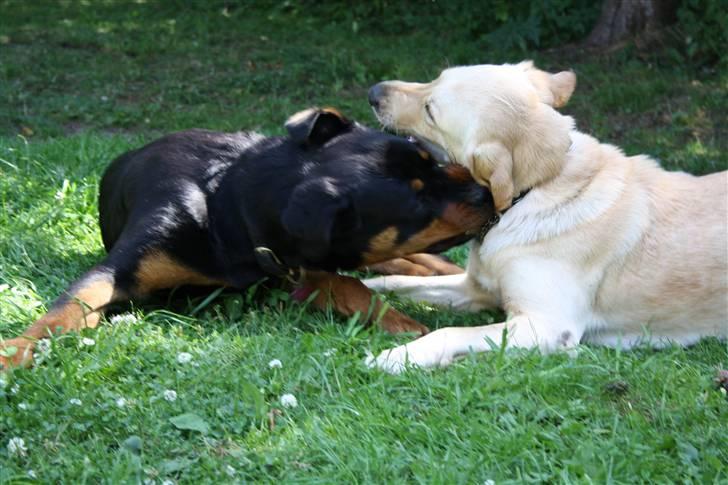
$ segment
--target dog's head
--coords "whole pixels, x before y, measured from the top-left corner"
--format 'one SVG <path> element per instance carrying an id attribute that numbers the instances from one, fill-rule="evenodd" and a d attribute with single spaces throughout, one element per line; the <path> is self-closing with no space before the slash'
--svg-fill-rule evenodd
<path id="1" fill-rule="evenodd" d="M 297 148 L 302 177 L 291 193 L 281 213 L 281 225 L 296 242 L 295 250 L 304 257 L 301 265 L 319 269 L 349 269 L 416 252 L 445 250 L 472 237 L 494 211 L 489 191 L 475 182 L 466 169 L 454 164 L 443 166 L 427 151 L 415 142 L 368 128 L 345 118 L 335 110 L 314 108 L 292 116 L 286 124 L 290 140 Z"/>
<path id="2" fill-rule="evenodd" d="M 430 83 L 412 83 L 397 81 L 386 81 L 373 86 L 369 92 L 369 100 L 379 120 L 388 128 L 417 136 L 441 146 L 454 160 L 470 169 L 477 181 L 491 188 L 497 211 L 510 207 L 514 195 L 553 178 L 560 170 L 570 143 L 569 131 L 574 127 L 571 118 L 561 115 L 554 109 L 563 106 L 569 99 L 576 85 L 576 78 L 573 72 L 567 71 L 551 74 L 536 68 L 530 60 L 513 65 L 481 65 L 450 68 L 443 71 L 439 77 Z"/>

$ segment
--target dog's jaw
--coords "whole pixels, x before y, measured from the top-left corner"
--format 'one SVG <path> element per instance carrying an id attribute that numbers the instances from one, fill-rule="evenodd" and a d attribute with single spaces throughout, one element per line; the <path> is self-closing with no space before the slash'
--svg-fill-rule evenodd
<path id="1" fill-rule="evenodd" d="M 397 130 L 394 124 L 394 120 L 390 114 L 384 114 L 380 112 L 377 107 L 372 106 L 372 110 L 378 120 L 382 126 L 382 128 L 389 131 L 390 130 L 396 132 Z"/>

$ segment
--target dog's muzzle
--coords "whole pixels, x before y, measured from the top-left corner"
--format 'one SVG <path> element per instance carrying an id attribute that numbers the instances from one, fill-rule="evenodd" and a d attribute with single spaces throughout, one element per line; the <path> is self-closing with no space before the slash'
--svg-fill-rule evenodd
<path id="1" fill-rule="evenodd" d="M 374 85 L 369 89 L 368 94 L 368 100 L 370 104 L 374 110 L 378 110 L 380 106 L 382 99 L 386 96 L 386 92 L 387 88 L 383 81 Z"/>

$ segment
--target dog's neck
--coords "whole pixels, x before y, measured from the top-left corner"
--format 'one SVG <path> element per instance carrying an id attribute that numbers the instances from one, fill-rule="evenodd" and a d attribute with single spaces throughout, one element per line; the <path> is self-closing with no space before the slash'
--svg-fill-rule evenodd
<path id="1" fill-rule="evenodd" d="M 487 233 L 497 225 L 502 217 L 506 212 L 512 208 L 519 202 L 527 196 L 531 189 L 529 188 L 517 195 L 512 201 L 511 206 L 499 213 L 496 212 L 478 231 L 476 239 L 479 243 L 482 243 Z"/>
<path id="2" fill-rule="evenodd" d="M 534 187 L 520 203 L 505 214 L 482 243 L 483 254 L 492 254 L 508 246 L 532 244 L 537 241 L 554 238 L 588 222 L 597 219 L 624 200 L 626 187 L 630 178 L 634 176 L 631 162 L 615 147 L 599 143 L 596 139 L 574 130 L 571 134 L 573 144 L 565 156 L 563 168 L 555 178 Z M 634 206 L 630 214 L 639 214 L 643 212 L 641 208 Z"/>
<path id="3" fill-rule="evenodd" d="M 607 144 L 601 144 L 595 138 L 575 130 L 570 133 L 571 145 L 565 156 L 562 168 L 558 175 L 550 180 L 535 187 L 540 210 L 547 212 L 553 212 L 559 206 L 574 204 L 585 197 L 595 200 L 590 206 L 594 213 L 599 212 L 609 205 L 609 194 L 620 193 L 613 185 L 618 182 L 623 183 L 630 175 L 631 171 L 630 164 L 620 162 L 626 158 L 619 149 Z M 593 188 L 595 181 L 606 176 L 613 180 L 610 189 L 607 194 Z"/>
<path id="4" fill-rule="evenodd" d="M 590 183 L 597 173 L 604 169 L 606 164 L 606 160 L 615 158 L 603 155 L 604 150 L 620 151 L 614 146 L 602 144 L 597 140 L 589 135 L 574 130 L 570 133 L 571 145 L 565 155 L 561 170 L 558 175 L 550 181 L 557 185 L 566 184 L 576 187 Z M 620 152 L 619 156 L 624 156 Z"/>

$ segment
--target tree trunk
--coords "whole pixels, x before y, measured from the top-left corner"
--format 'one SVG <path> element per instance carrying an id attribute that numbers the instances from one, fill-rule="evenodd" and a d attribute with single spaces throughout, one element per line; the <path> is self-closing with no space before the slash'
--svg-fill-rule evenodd
<path id="1" fill-rule="evenodd" d="M 674 20 L 677 6 L 676 0 L 604 0 L 599 20 L 585 42 L 589 45 L 601 47 L 611 45 L 629 36 L 653 30 Z"/>

